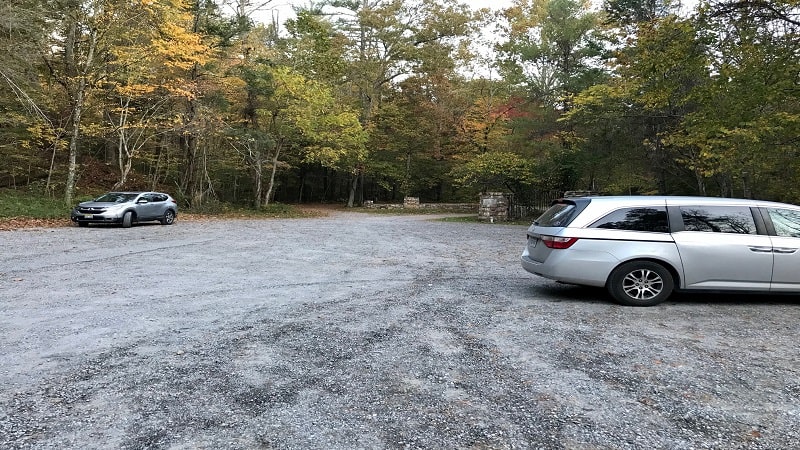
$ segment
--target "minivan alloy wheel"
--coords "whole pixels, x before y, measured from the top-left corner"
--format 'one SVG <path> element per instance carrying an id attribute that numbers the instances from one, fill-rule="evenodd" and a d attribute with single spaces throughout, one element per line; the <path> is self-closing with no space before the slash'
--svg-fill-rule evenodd
<path id="1" fill-rule="evenodd" d="M 663 291 L 664 284 L 663 279 L 654 271 L 647 269 L 638 269 L 627 274 L 623 280 L 622 288 L 626 293 L 630 297 L 641 300 L 647 300 L 653 298 Z"/>
<path id="2" fill-rule="evenodd" d="M 619 303 L 632 306 L 651 306 L 659 303 L 667 299 L 673 291 L 674 283 L 671 273 L 663 266 L 657 263 L 649 261 L 633 261 L 621 265 L 614 270 L 609 278 L 607 286 L 609 292 Z"/>

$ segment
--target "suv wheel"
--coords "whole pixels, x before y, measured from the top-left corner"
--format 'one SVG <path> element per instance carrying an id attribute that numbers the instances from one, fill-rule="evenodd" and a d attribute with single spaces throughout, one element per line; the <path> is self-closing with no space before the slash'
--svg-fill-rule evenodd
<path id="1" fill-rule="evenodd" d="M 173 224 L 176 216 L 174 211 L 170 209 L 168 209 L 160 220 L 161 225 L 169 225 Z"/>
<path id="2" fill-rule="evenodd" d="M 133 213 L 130 211 L 128 211 L 124 213 L 122 221 L 122 227 L 125 228 L 129 228 L 132 226 L 133 218 Z"/>
<path id="3" fill-rule="evenodd" d="M 632 261 L 624 264 L 616 268 L 609 277 L 607 288 L 612 297 L 621 304 L 631 306 L 653 306 L 665 300 L 671 295 L 674 285 L 672 276 L 668 270 L 660 264 L 648 261 Z"/>

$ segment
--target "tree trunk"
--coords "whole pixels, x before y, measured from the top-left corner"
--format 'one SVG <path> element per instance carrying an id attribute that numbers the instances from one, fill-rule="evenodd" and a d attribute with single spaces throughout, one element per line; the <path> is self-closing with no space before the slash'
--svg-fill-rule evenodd
<path id="1" fill-rule="evenodd" d="M 66 204 L 72 204 L 78 169 L 78 154 L 79 150 L 78 143 L 80 136 L 81 120 L 87 88 L 87 73 L 93 66 L 98 37 L 97 30 L 91 30 L 87 40 L 88 46 L 86 55 L 82 57 L 76 54 L 75 50 L 79 45 L 78 29 L 80 25 L 73 21 L 69 27 L 64 57 L 67 77 L 78 80 L 73 86 L 71 79 L 62 80 L 70 99 L 72 107 L 72 126 L 69 145 L 69 163 L 64 198 Z M 81 70 L 81 61 L 83 66 Z"/>
<path id="2" fill-rule="evenodd" d="M 695 175 L 698 187 L 698 195 L 703 196 L 707 195 L 706 194 L 706 189 L 705 180 L 702 174 L 697 170 L 695 170 Z"/>
<path id="3" fill-rule="evenodd" d="M 184 165 L 180 188 L 186 199 L 190 201 L 195 197 L 197 189 L 196 179 L 197 177 L 197 140 L 192 132 L 188 132 L 180 137 L 180 143 L 183 150 L 185 164 Z"/>
<path id="4" fill-rule="evenodd" d="M 257 155 L 254 160 L 254 205 L 255 209 L 259 209 L 261 206 L 261 199 L 263 188 L 263 165 L 262 156 L 260 150 L 256 150 L 258 151 Z"/>
<path id="5" fill-rule="evenodd" d="M 198 151 L 199 144 L 197 134 L 195 128 L 198 118 L 198 103 L 196 98 L 191 97 L 186 99 L 186 109 L 183 119 L 183 128 L 180 139 L 181 148 L 183 149 L 185 165 L 184 164 L 180 188 L 183 194 L 192 206 L 200 206 L 203 197 L 202 190 L 202 175 L 199 170 Z M 199 77 L 199 69 L 196 64 L 191 70 L 189 76 L 189 81 L 192 85 L 196 84 Z"/>
<path id="6" fill-rule="evenodd" d="M 282 143 L 278 142 L 275 147 L 275 152 L 272 161 L 272 168 L 269 182 L 267 191 L 263 203 L 264 207 L 268 206 L 274 187 L 274 182 L 277 169 L 278 161 Z"/>
<path id="7" fill-rule="evenodd" d="M 358 182 L 358 174 L 353 174 L 351 177 L 351 181 L 350 185 L 349 194 L 347 205 L 348 209 L 354 207 L 355 196 Z"/>
<path id="8" fill-rule="evenodd" d="M 112 189 L 119 189 L 125 185 L 128 175 L 132 167 L 132 160 L 130 152 L 128 148 L 127 137 L 125 129 L 127 122 L 127 114 L 130 98 L 128 98 L 122 107 L 118 123 L 117 124 L 118 135 L 117 154 L 117 164 L 119 171 L 119 177 Z"/>
<path id="9" fill-rule="evenodd" d="M 72 115 L 72 128 L 69 145 L 69 161 L 64 200 L 66 204 L 70 205 L 73 201 L 74 191 L 77 177 L 78 163 L 77 165 L 78 141 L 80 137 L 80 124 L 83 106 L 83 88 L 79 87 L 73 108 Z"/>

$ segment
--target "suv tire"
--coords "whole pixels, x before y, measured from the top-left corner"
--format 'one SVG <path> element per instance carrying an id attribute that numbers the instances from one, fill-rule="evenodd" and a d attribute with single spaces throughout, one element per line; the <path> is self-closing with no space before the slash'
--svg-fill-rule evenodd
<path id="1" fill-rule="evenodd" d="M 663 265 L 649 261 L 633 261 L 621 265 L 612 272 L 607 283 L 607 288 L 612 297 L 621 304 L 629 306 L 652 306 L 662 302 L 670 296 L 674 287 L 674 282 L 671 274 Z"/>
<path id="2" fill-rule="evenodd" d="M 160 220 L 161 225 L 171 225 L 174 223 L 176 215 L 174 211 L 170 209 L 169 209 L 167 210 L 166 210 L 163 216 Z"/>
<path id="3" fill-rule="evenodd" d="M 129 228 L 132 226 L 133 218 L 133 213 L 130 211 L 128 211 L 124 213 L 122 221 L 122 227 L 125 228 Z"/>

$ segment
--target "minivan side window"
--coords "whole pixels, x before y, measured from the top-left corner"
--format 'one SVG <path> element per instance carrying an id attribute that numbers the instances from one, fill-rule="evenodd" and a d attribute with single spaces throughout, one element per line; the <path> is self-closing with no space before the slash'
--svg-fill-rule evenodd
<path id="1" fill-rule="evenodd" d="M 664 207 L 640 207 L 636 208 L 626 208 L 614 211 L 591 225 L 590 228 L 598 228 L 637 231 L 654 232 L 660 232 L 664 233 L 669 232 L 668 218 L 666 208 Z"/>
<path id="2" fill-rule="evenodd" d="M 776 232 L 777 236 L 788 237 L 795 237 L 800 238 L 800 211 L 790 210 L 786 209 L 768 208 L 768 213 Z"/>
<path id="3" fill-rule="evenodd" d="M 750 208 L 746 206 L 682 206 L 680 209 L 684 224 L 684 230 L 689 231 L 716 232 L 746 234 L 757 234 L 756 225 Z"/>

